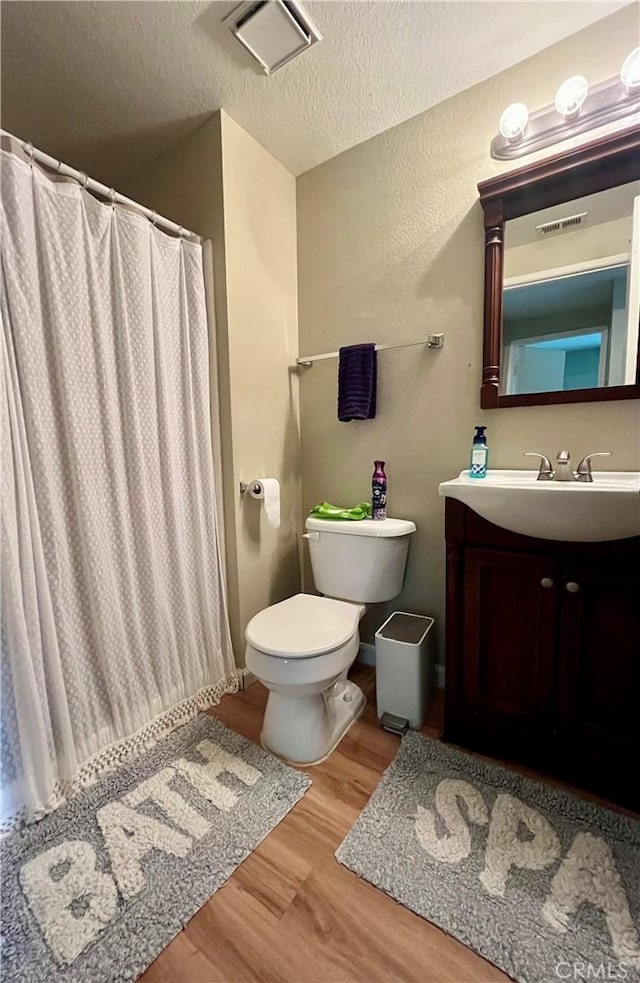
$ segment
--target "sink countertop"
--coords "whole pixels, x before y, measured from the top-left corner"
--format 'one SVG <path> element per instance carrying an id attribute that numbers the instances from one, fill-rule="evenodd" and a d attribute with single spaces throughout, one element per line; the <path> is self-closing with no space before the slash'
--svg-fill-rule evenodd
<path id="1" fill-rule="evenodd" d="M 439 495 L 462 501 L 484 518 L 498 526 L 523 535 L 558 541 L 603 541 L 627 538 L 640 535 L 640 472 L 593 471 L 593 482 L 561 481 L 537 481 L 538 470 L 488 470 L 486 479 L 472 479 L 465 470 L 456 478 L 439 485 Z"/>

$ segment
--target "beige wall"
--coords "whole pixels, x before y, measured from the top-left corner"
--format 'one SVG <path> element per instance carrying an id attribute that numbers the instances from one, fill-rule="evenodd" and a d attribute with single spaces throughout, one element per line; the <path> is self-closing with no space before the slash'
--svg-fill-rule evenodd
<path id="1" fill-rule="evenodd" d="M 613 449 L 610 469 L 627 469 L 639 467 L 639 419 L 637 402 L 620 402 L 480 411 L 479 403 L 482 345 L 483 273 L 483 224 L 476 183 L 510 167 L 489 158 L 489 145 L 503 107 L 522 98 L 534 109 L 552 102 L 555 86 L 578 71 L 595 80 L 615 74 L 637 35 L 637 11 L 628 8 L 552 48 L 304 174 L 298 181 L 298 242 L 300 353 L 312 355 L 357 342 L 398 343 L 425 338 L 430 331 L 445 333 L 445 350 L 413 349 L 385 352 L 379 355 L 379 410 L 375 422 L 338 423 L 336 416 L 336 361 L 324 361 L 302 372 L 301 383 L 303 504 L 305 509 L 323 499 L 349 504 L 368 498 L 374 457 L 387 460 L 390 514 L 414 519 L 419 527 L 412 548 L 404 593 L 387 607 L 434 614 L 442 627 L 444 610 L 444 505 L 437 493 L 438 484 L 467 467 L 474 423 L 487 423 L 492 467 L 523 467 L 525 449 L 553 453 L 568 446 L 575 460 L 590 450 Z M 370 616 L 363 635 L 382 620 L 383 609 Z"/>
<path id="2" fill-rule="evenodd" d="M 125 191 L 170 218 L 213 241 L 216 326 L 227 574 L 231 630 L 237 662 L 244 663 L 244 628 L 253 613 L 299 590 L 300 473 L 298 379 L 290 368 L 297 354 L 296 214 L 295 179 L 249 135 L 224 113 L 219 113 L 130 182 Z M 239 481 L 264 476 L 276 476 L 281 484 L 282 525 L 279 531 L 268 528 L 259 502 L 239 496 Z"/>
<path id="3" fill-rule="evenodd" d="M 235 500 L 239 593 L 239 628 L 243 639 L 246 622 L 258 611 L 300 590 L 299 536 L 301 496 L 298 376 L 292 369 L 298 352 L 295 178 L 229 117 L 222 115 L 229 354 L 231 387 L 231 426 L 233 435 Z M 281 483 L 281 529 L 268 529 L 263 510 L 257 501 L 237 495 L 238 482 L 264 476 L 276 476 Z"/>

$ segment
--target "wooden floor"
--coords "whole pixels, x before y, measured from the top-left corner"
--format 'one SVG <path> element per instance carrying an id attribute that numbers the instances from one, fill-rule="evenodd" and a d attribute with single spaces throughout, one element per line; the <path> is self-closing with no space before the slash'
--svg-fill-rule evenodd
<path id="1" fill-rule="evenodd" d="M 254 983 L 346 983 L 350 981 L 393 983 L 488 983 L 509 978 L 467 948 L 346 869 L 334 859 L 334 852 L 358 817 L 399 747 L 399 738 L 382 730 L 375 719 L 374 670 L 356 666 L 350 675 L 364 690 L 369 700 L 364 714 L 325 763 L 305 769 L 314 783 L 301 800 L 178 935 L 140 979 L 145 983 Z M 267 693 L 258 682 L 242 693 L 226 697 L 213 712 L 225 725 L 257 742 Z M 437 711 L 426 730 L 438 733 Z"/>

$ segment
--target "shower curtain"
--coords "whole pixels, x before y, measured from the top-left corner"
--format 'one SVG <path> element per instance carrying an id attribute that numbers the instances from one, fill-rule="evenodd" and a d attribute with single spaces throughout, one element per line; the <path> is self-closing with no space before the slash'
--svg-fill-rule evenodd
<path id="1" fill-rule="evenodd" d="M 217 538 L 209 402 L 208 347 L 201 245 L 167 236 L 134 211 L 99 202 L 77 184 L 50 178 L 38 167 L 2 150 L 1 265 L 2 365 L 2 530 L 1 768 L 3 828 L 39 817 L 71 793 L 239 686 L 228 631 Z"/>

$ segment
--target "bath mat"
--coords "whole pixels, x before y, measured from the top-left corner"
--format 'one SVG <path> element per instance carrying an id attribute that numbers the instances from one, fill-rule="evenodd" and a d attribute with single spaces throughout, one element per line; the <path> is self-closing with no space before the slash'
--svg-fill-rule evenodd
<path id="1" fill-rule="evenodd" d="M 640 981 L 640 822 L 613 812 L 412 732 L 404 735 L 398 755 L 387 770 L 373 796 L 335 855 L 340 862 L 399 902 L 447 932 L 522 983 L 548 983 L 561 980 Z M 629 781 L 637 781 L 637 772 L 630 761 Z"/>
<path id="2" fill-rule="evenodd" d="M 304 794 L 311 780 L 204 713 L 149 751 L 32 826 L 5 838 L 0 849 L 2 868 L 2 981 L 102 982 L 135 980 L 179 931 Z"/>

